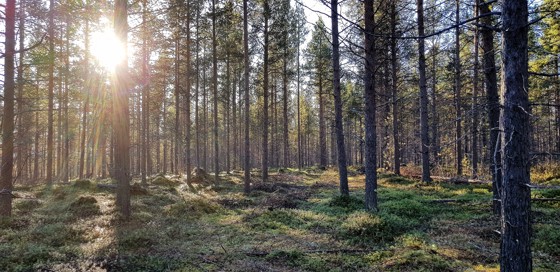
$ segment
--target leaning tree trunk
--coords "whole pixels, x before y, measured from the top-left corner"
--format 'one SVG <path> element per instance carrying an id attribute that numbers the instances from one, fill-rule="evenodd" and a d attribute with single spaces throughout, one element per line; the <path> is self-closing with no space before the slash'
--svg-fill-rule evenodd
<path id="1" fill-rule="evenodd" d="M 4 106 L 2 128 L 2 163 L 0 169 L 0 216 L 5 217 L 11 216 L 12 212 L 12 196 L 11 192 L 13 188 L 13 161 L 14 131 L 14 95 L 15 91 L 14 70 L 15 40 L 15 0 L 7 0 L 5 7 L 5 45 L 4 68 Z"/>
<path id="2" fill-rule="evenodd" d="M 502 208 L 501 229 L 502 238 L 500 259 L 501 271 L 532 271 L 530 204 L 531 191 L 529 187 L 530 178 L 530 109 L 528 94 L 528 11 L 527 0 L 509 0 L 502 2 L 502 22 L 503 26 L 502 53 L 502 80 L 501 89 L 503 105 L 500 120 L 500 127 L 502 143 L 503 185 L 501 189 Z"/>

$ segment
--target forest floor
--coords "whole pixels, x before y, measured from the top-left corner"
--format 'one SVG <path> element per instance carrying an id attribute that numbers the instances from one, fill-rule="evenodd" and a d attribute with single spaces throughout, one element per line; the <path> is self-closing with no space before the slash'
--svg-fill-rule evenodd
<path id="1" fill-rule="evenodd" d="M 414 180 L 388 174 L 380 174 L 378 195 L 380 211 L 372 214 L 363 210 L 364 176 L 351 171 L 350 181 L 351 197 L 339 197 L 336 171 L 305 171 L 286 170 L 271 174 L 269 184 L 259 183 L 255 174 L 252 194 L 243 196 L 241 172 L 222 176 L 218 186 L 195 185 L 188 187 L 177 178 L 158 176 L 152 178 L 145 190 L 135 190 L 132 199 L 132 217 L 127 221 L 122 220 L 115 211 L 113 190 L 97 184 L 111 182 L 80 180 L 65 185 L 17 187 L 13 219 L 0 221 L 0 271 L 498 271 L 499 238 L 497 217 L 492 215 L 490 185 L 453 184 L 440 182 L 426 185 Z M 533 207 L 533 251 L 535 271 L 560 271 L 560 202 L 534 202 Z M 560 190 L 536 191 L 534 197 L 560 197 Z"/>

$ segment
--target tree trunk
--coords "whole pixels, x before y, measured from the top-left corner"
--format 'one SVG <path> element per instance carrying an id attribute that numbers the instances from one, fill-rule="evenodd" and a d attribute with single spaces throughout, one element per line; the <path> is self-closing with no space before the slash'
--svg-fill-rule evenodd
<path id="1" fill-rule="evenodd" d="M 478 118 L 479 120 L 478 108 L 479 68 L 479 55 L 478 57 L 479 47 L 478 28 L 474 28 L 474 39 L 473 43 L 474 49 L 473 85 L 473 90 L 472 113 L 472 120 L 471 137 L 472 145 L 471 149 L 472 155 L 472 178 L 478 178 L 478 162 L 479 158 L 478 149 Z M 479 0 L 475 0 L 474 13 L 475 17 L 479 15 L 478 8 L 479 4 Z M 478 24 L 478 20 L 475 20 L 476 24 Z"/>
<path id="2" fill-rule="evenodd" d="M 263 125 L 262 162 L 262 181 L 266 182 L 268 178 L 268 129 L 269 125 L 268 110 L 268 103 L 269 93 L 268 79 L 269 65 L 268 61 L 269 47 L 268 49 L 269 43 L 268 23 L 270 12 L 268 4 L 268 0 L 264 0 L 264 37 L 263 72 Z"/>
<path id="3" fill-rule="evenodd" d="M 428 101 L 426 81 L 426 68 L 425 51 L 424 30 L 424 15 L 423 0 L 417 0 L 417 9 L 418 31 L 419 40 L 418 41 L 419 74 L 420 104 L 420 116 L 421 138 L 422 169 L 422 182 L 431 182 L 430 173 L 429 148 L 428 117 Z"/>
<path id="4" fill-rule="evenodd" d="M 80 149 L 79 168 L 78 175 L 81 180 L 84 176 L 84 162 L 86 151 L 85 147 L 86 143 L 87 117 L 89 110 L 89 90 L 88 86 L 89 78 L 89 58 L 90 54 L 89 45 L 89 20 L 86 16 L 84 39 L 85 40 L 85 44 L 84 73 L 84 82 L 83 91 L 85 96 L 85 100 L 83 108 L 82 116 L 82 120 L 80 141 Z M 86 11 L 88 10 L 88 6 L 86 6 Z"/>
<path id="5" fill-rule="evenodd" d="M 214 108 L 213 106 L 214 128 L 214 159 L 215 179 L 215 183 L 218 184 L 219 174 L 219 150 L 218 127 L 218 86 L 217 75 L 218 77 L 217 68 L 217 50 L 216 27 L 216 0 L 212 0 L 212 51 L 213 73 L 213 100 Z"/>
<path id="6" fill-rule="evenodd" d="M 16 141 L 17 153 L 17 159 L 16 163 L 17 165 L 16 180 L 19 175 L 22 179 L 26 175 L 24 169 L 26 162 L 28 144 L 27 143 L 27 139 L 29 139 L 24 132 L 29 130 L 28 123 L 28 117 L 24 110 L 23 96 L 24 94 L 24 77 L 23 72 L 24 65 L 23 65 L 25 53 L 21 51 L 25 45 L 25 8 L 26 2 L 23 0 L 20 3 L 18 33 L 19 31 L 19 48 L 20 52 L 18 57 L 19 61 L 19 64 L 17 68 L 17 115 L 17 128 L 18 134 L 14 140 Z"/>
<path id="7" fill-rule="evenodd" d="M 377 165 L 376 126 L 376 101 L 375 78 L 376 61 L 375 54 L 375 41 L 374 0 L 364 0 L 364 7 L 365 35 L 365 46 L 364 89 L 365 135 L 365 177 L 366 175 L 365 204 L 367 210 L 374 211 L 378 211 L 377 196 Z"/>
<path id="8" fill-rule="evenodd" d="M 323 168 L 327 166 L 327 143 L 325 117 L 325 104 L 323 96 L 323 74 L 320 70 L 318 73 L 319 81 L 318 80 L 319 93 L 319 149 L 319 167 Z"/>
<path id="9" fill-rule="evenodd" d="M 532 271 L 530 203 L 531 191 L 529 187 L 530 177 L 530 109 L 528 94 L 528 5 L 526 0 L 510 0 L 502 2 L 502 22 L 503 26 L 502 53 L 502 80 L 501 89 L 503 106 L 500 118 L 500 126 L 502 142 L 503 185 L 501 189 L 502 194 L 501 243 L 500 265 L 501 271 Z"/>
<path id="10" fill-rule="evenodd" d="M 397 41 L 396 37 L 397 33 L 396 29 L 397 27 L 397 16 L 396 5 L 393 0 L 391 3 L 391 36 L 392 36 L 390 48 L 391 52 L 391 72 L 392 82 L 391 86 L 392 92 L 392 118 L 393 130 L 394 168 L 394 172 L 396 175 L 400 175 L 400 165 L 401 161 L 400 154 L 400 144 L 398 114 L 398 95 L 397 74 L 398 70 L 397 47 Z"/>
<path id="11" fill-rule="evenodd" d="M 483 62 L 484 82 L 487 99 L 488 109 L 488 117 L 490 133 L 490 141 L 488 147 L 488 152 L 491 158 L 489 164 L 492 176 L 493 202 L 493 210 L 494 214 L 499 214 L 501 210 L 500 205 L 500 189 L 502 186 L 501 149 L 500 145 L 499 128 L 500 103 L 499 100 L 497 80 L 497 71 L 495 62 L 494 39 L 493 31 L 487 28 L 481 28 L 481 38 L 483 54 Z M 480 6 L 480 14 L 490 13 L 490 5 L 483 1 Z M 493 19 L 489 16 L 482 18 L 481 23 L 487 25 L 493 25 Z"/>
<path id="12" fill-rule="evenodd" d="M 50 0 L 49 9 L 49 22 L 48 26 L 49 46 L 49 60 L 48 72 L 49 76 L 48 83 L 48 113 L 47 143 L 47 166 L 46 181 L 48 185 L 52 184 L 53 164 L 53 154 L 54 150 L 53 138 L 54 132 L 53 125 L 54 121 L 53 118 L 54 96 L 54 61 L 55 57 L 54 42 L 55 36 L 54 27 L 54 19 L 55 7 L 54 0 Z"/>
<path id="13" fill-rule="evenodd" d="M 5 45 L 4 68 L 4 103 L 2 129 L 2 163 L 0 169 L 0 217 L 10 217 L 12 213 L 13 165 L 14 125 L 14 95 L 15 91 L 14 70 L 15 40 L 15 0 L 7 0 L 5 7 Z"/>
<path id="14" fill-rule="evenodd" d="M 186 69 L 185 73 L 186 77 L 185 100 L 185 109 L 186 113 L 185 122 L 185 163 L 186 179 L 189 180 L 191 172 L 191 135 L 191 86 L 192 82 L 191 71 L 191 55 L 190 48 L 191 44 L 190 31 L 191 16 L 190 9 L 190 2 L 187 0 L 186 6 L 187 6 L 186 34 Z"/>
<path id="15" fill-rule="evenodd" d="M 196 133 L 195 137 L 196 147 L 196 161 L 197 167 L 201 167 L 200 150 L 200 122 L 199 109 L 200 75 L 200 66 L 199 53 L 200 49 L 199 24 L 200 11 L 201 10 L 197 9 L 196 16 L 196 65 L 196 71 L 195 94 L 195 129 Z"/>
<path id="16" fill-rule="evenodd" d="M 177 25 L 175 41 L 175 80 L 174 84 L 175 108 L 175 124 L 174 131 L 175 129 L 174 138 L 174 148 L 173 157 L 172 161 L 175 166 L 174 170 L 172 166 L 172 172 L 178 175 L 179 171 L 179 154 L 181 143 L 180 117 L 180 60 L 180 47 L 181 33 L 180 22 L 181 18 L 177 18 Z M 176 16 L 180 17 L 180 13 Z"/>
<path id="17" fill-rule="evenodd" d="M 129 100 L 127 83 L 128 73 L 128 63 L 126 54 L 124 60 L 117 64 L 115 69 L 116 79 L 113 96 L 113 110 L 114 114 L 113 118 L 113 128 L 115 135 L 115 164 L 114 175 L 118 184 L 116 201 L 116 205 L 123 216 L 128 219 L 131 213 L 130 206 L 130 174 L 129 170 L 130 166 L 129 149 Z M 128 28 L 127 19 L 127 0 L 116 0 L 115 4 L 114 27 L 116 36 L 126 45 Z"/>
<path id="18" fill-rule="evenodd" d="M 64 94 L 64 148 L 62 172 L 62 179 L 64 183 L 69 183 L 69 159 L 70 161 L 69 153 L 70 145 L 69 122 L 69 93 L 70 89 L 69 85 L 70 69 L 70 35 L 71 31 L 70 26 L 69 13 L 66 16 L 66 42 L 65 46 L 66 51 L 65 62 L 64 89 L 65 87 Z"/>
<path id="19" fill-rule="evenodd" d="M 148 67 L 149 63 L 147 39 L 148 39 L 147 26 L 147 1 L 143 0 L 142 3 L 142 69 L 142 134 L 141 136 L 142 154 L 139 158 L 141 162 L 141 183 L 146 186 L 147 182 L 147 170 L 149 151 L 149 114 L 149 88 L 148 81 L 149 83 Z"/>
<path id="20" fill-rule="evenodd" d="M 455 55 L 454 59 L 455 77 L 455 81 L 454 85 L 455 93 L 456 121 L 455 119 L 456 131 L 456 151 L 455 149 L 456 157 L 456 173 L 459 177 L 463 174 L 462 165 L 463 154 L 462 143 L 462 126 L 461 91 L 461 80 L 460 47 L 460 29 L 459 25 L 460 19 L 459 14 L 460 4 L 459 0 L 455 0 L 456 2 L 455 20 L 456 24 L 455 33 Z"/>
<path id="21" fill-rule="evenodd" d="M 339 43 L 338 20 L 338 0 L 331 0 L 331 19 L 332 25 L 333 67 L 333 86 L 335 109 L 335 124 L 336 138 L 338 157 L 338 167 L 339 173 L 340 191 L 343 196 L 349 196 L 349 190 L 347 174 L 347 164 L 344 137 L 343 125 L 341 92 L 340 79 L 340 66 Z"/>
<path id="22" fill-rule="evenodd" d="M 243 0 L 243 35 L 244 57 L 244 87 L 245 91 L 244 96 L 245 109 L 244 146 L 244 192 L 246 195 L 250 193 L 250 139 L 250 107 L 249 84 L 249 68 L 248 27 L 248 5 L 247 0 Z"/>

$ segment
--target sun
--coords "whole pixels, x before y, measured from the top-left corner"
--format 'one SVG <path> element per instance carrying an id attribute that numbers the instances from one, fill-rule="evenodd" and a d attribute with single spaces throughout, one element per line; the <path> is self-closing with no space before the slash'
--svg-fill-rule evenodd
<path id="1" fill-rule="evenodd" d="M 112 29 L 106 29 L 102 31 L 96 32 L 91 34 L 91 43 L 90 52 L 96 59 L 101 66 L 106 69 L 110 71 L 114 71 L 115 67 L 124 60 L 126 54 L 124 46 L 120 40 L 116 36 Z"/>

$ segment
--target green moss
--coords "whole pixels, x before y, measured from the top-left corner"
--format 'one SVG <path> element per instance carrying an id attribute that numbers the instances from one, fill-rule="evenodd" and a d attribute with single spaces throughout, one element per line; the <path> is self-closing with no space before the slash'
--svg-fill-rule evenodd
<path id="1" fill-rule="evenodd" d="M 536 250 L 544 252 L 553 256 L 560 256 L 560 227 L 557 225 L 535 225 L 535 237 L 533 241 L 534 246 Z"/>
<path id="2" fill-rule="evenodd" d="M 81 196 L 69 205 L 69 210 L 74 216 L 79 217 L 87 217 L 100 214 L 101 213 L 100 208 L 95 197 L 89 196 Z"/>
<path id="3" fill-rule="evenodd" d="M 267 210 L 261 213 L 255 214 L 248 217 L 249 224 L 252 228 L 256 230 L 265 231 L 269 229 L 274 230 L 285 230 L 299 228 L 304 226 L 306 222 L 291 210 L 287 209 L 274 209 L 272 210 Z"/>
<path id="4" fill-rule="evenodd" d="M 77 244 L 84 241 L 81 231 L 76 230 L 70 226 L 59 222 L 59 223 L 40 225 L 38 226 L 29 233 L 28 238 L 32 242 L 39 243 L 53 247 L 58 247 Z"/>
<path id="5" fill-rule="evenodd" d="M 179 185 L 180 183 L 178 181 L 166 178 L 166 177 L 161 175 L 157 175 L 151 182 L 152 184 L 160 186 L 174 187 Z"/>
<path id="6" fill-rule="evenodd" d="M 181 216 L 195 217 L 197 218 L 204 215 L 215 213 L 220 210 L 220 205 L 215 202 L 205 198 L 201 197 L 190 197 L 183 199 L 178 199 L 178 202 L 170 205 L 166 207 L 166 215 L 178 217 Z"/>
<path id="7" fill-rule="evenodd" d="M 331 207 L 340 208 L 347 212 L 362 209 L 364 208 L 364 201 L 353 196 L 346 196 L 340 195 L 334 197 L 329 201 L 328 205 Z"/>

